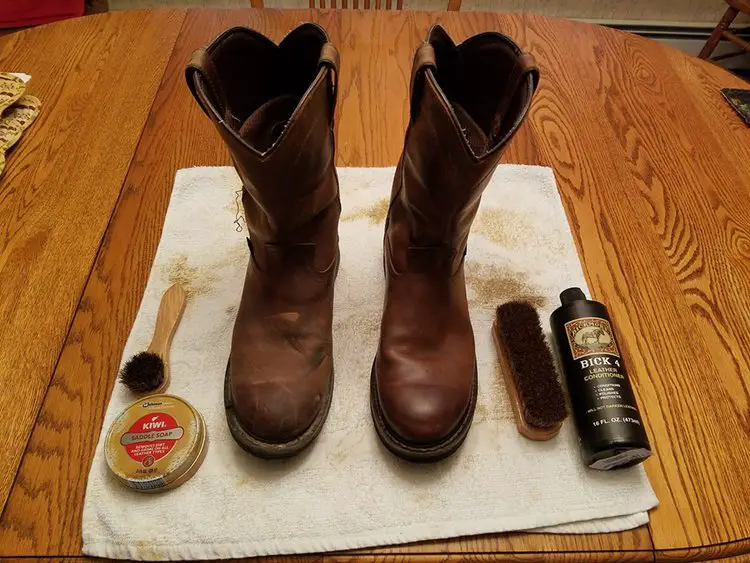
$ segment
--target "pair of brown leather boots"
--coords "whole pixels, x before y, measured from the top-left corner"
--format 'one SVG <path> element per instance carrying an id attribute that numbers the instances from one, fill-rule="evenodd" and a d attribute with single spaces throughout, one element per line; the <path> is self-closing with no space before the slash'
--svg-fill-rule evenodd
<path id="1" fill-rule="evenodd" d="M 225 405 L 231 434 L 244 449 L 264 458 L 286 457 L 301 451 L 319 434 L 330 407 L 334 383 L 332 347 L 332 315 L 334 284 L 339 263 L 337 226 L 341 207 L 334 158 L 333 116 L 336 101 L 339 54 L 321 27 L 307 23 L 292 31 L 278 46 L 261 34 L 246 28 L 229 29 L 195 55 L 185 71 L 190 90 L 229 148 L 244 188 L 242 200 L 249 235 L 250 259 L 235 326 L 225 380 Z M 534 62 L 512 40 L 498 33 L 480 33 L 457 46 L 443 29 L 436 25 L 416 52 L 411 79 L 411 119 L 393 184 L 384 237 L 385 300 L 380 339 L 371 374 L 371 411 L 380 440 L 396 455 L 412 461 L 434 461 L 450 455 L 461 445 L 471 424 L 478 396 L 474 339 L 468 311 L 463 265 L 468 234 L 482 194 L 504 147 L 525 118 L 539 79 Z"/>

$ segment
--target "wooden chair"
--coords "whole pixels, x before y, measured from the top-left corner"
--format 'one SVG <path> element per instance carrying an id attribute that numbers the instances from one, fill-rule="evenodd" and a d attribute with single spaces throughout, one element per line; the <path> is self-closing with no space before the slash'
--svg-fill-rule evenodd
<path id="1" fill-rule="evenodd" d="M 403 0 L 316 0 L 309 0 L 309 8 L 323 8 L 384 9 L 391 10 L 394 6 L 398 10 L 403 9 Z M 462 0 L 447 0 L 447 9 L 450 11 L 456 11 L 460 10 Z M 250 3 L 253 8 L 264 8 L 264 0 L 250 0 Z"/>
<path id="2" fill-rule="evenodd" d="M 724 15 L 697 57 L 708 60 L 712 53 L 721 39 L 726 39 L 738 46 L 741 49 L 738 51 L 713 57 L 711 60 L 715 61 L 750 52 L 750 43 L 742 39 L 729 29 L 729 27 L 739 13 L 750 14 L 750 0 L 725 0 L 729 6 Z"/>

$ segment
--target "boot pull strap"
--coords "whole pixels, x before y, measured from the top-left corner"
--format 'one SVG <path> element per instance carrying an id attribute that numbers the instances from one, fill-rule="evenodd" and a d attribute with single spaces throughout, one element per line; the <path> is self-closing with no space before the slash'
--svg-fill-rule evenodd
<path id="1" fill-rule="evenodd" d="M 338 51 L 332 42 L 327 42 L 322 46 L 318 64 L 319 68 L 326 67 L 332 71 L 332 80 L 331 84 L 332 88 L 331 103 L 331 113 L 330 118 L 332 122 L 334 117 L 336 101 L 338 93 L 338 84 L 340 60 L 340 56 Z"/>
<path id="2" fill-rule="evenodd" d="M 421 93 L 423 85 L 424 72 L 428 69 L 435 71 L 437 67 L 434 47 L 430 43 L 424 42 L 417 50 L 414 57 L 410 86 L 411 102 L 411 112 L 412 120 L 416 117 L 417 103 L 421 98 Z"/>
<path id="3" fill-rule="evenodd" d="M 492 124 L 490 136 L 490 145 L 494 145 L 498 141 L 497 137 L 500 133 L 500 129 L 504 121 L 510 105 L 518 93 L 519 89 L 524 86 L 530 76 L 532 80 L 532 95 L 536 91 L 539 80 L 539 70 L 532 55 L 523 53 L 518 57 L 515 65 L 510 73 L 508 77 L 508 82 L 506 90 L 507 94 L 501 101 L 495 114 Z"/>
<path id="4" fill-rule="evenodd" d="M 207 106 L 211 106 L 219 116 L 225 117 L 226 107 L 226 98 L 214 64 L 205 49 L 199 49 L 194 52 L 191 59 L 186 68 L 185 73 L 187 84 L 192 94 L 206 115 L 212 117 Z"/>

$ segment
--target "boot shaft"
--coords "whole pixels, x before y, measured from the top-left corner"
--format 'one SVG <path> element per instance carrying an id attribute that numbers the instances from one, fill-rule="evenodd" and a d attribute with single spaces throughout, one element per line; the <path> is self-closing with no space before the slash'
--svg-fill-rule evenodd
<path id="1" fill-rule="evenodd" d="M 411 92 L 411 118 L 401 159 L 393 185 L 390 231 L 398 240 L 391 240 L 391 249 L 414 247 L 440 247 L 452 252 L 451 262 L 455 263 L 462 258 L 469 229 L 477 210 L 482 192 L 489 180 L 505 147 L 524 119 L 538 82 L 538 72 L 531 57 L 524 54 L 511 39 L 493 32 L 476 35 L 457 47 L 441 27 L 435 25 L 417 51 L 414 62 Z M 407 268 L 408 256 L 395 256 L 396 265 Z"/>
<path id="2" fill-rule="evenodd" d="M 320 229 L 315 223 L 321 215 L 335 215 L 327 208 L 338 205 L 338 187 L 334 167 L 333 117 L 335 107 L 338 54 L 323 30 L 315 24 L 304 24 L 291 32 L 278 46 L 258 32 L 242 27 L 228 29 L 204 49 L 196 51 L 186 70 L 186 78 L 191 91 L 205 113 L 210 117 L 228 148 L 244 187 L 243 200 L 246 222 L 253 242 L 280 244 L 320 242 L 313 240 Z"/>
<path id="3" fill-rule="evenodd" d="M 477 401 L 478 382 L 475 346 L 462 265 L 469 228 L 478 207 L 479 200 L 503 150 L 527 112 L 537 81 L 537 70 L 510 39 L 495 33 L 479 34 L 457 47 L 440 27 L 434 27 L 416 53 L 411 90 L 411 120 L 394 183 L 385 236 L 386 288 L 379 347 L 372 373 L 371 407 L 377 433 L 387 448 L 404 459 L 415 461 L 436 461 L 454 453 L 469 432 Z"/>

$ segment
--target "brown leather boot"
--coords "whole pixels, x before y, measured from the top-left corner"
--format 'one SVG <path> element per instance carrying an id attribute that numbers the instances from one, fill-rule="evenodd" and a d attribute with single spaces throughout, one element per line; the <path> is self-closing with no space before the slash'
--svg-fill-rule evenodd
<path id="1" fill-rule="evenodd" d="M 197 51 L 186 70 L 187 82 L 195 98 L 214 123 L 228 147 L 244 187 L 242 199 L 249 234 L 250 258 L 233 334 L 231 351 L 225 378 L 225 404 L 228 423 L 235 441 L 253 454 L 266 458 L 291 456 L 310 444 L 320 431 L 328 413 L 333 390 L 332 329 L 333 288 L 338 265 L 338 222 L 340 211 L 338 182 L 334 166 L 333 122 L 338 55 L 324 31 L 315 24 L 304 24 L 290 33 L 278 46 L 257 32 L 244 28 L 228 29 L 204 49 Z"/>
<path id="2" fill-rule="evenodd" d="M 434 26 L 415 54 L 411 91 L 411 118 L 401 159 L 396 171 L 384 236 L 384 260 L 387 284 L 379 347 L 371 376 L 371 407 L 375 426 L 383 443 L 396 455 L 412 461 L 434 461 L 450 455 L 462 445 L 472 421 L 477 395 L 477 381 L 474 339 L 469 317 L 463 267 L 467 238 L 483 192 L 504 148 L 525 117 L 538 82 L 538 72 L 531 57 L 523 54 L 515 43 L 499 33 L 482 33 L 457 46 L 440 26 Z"/>

